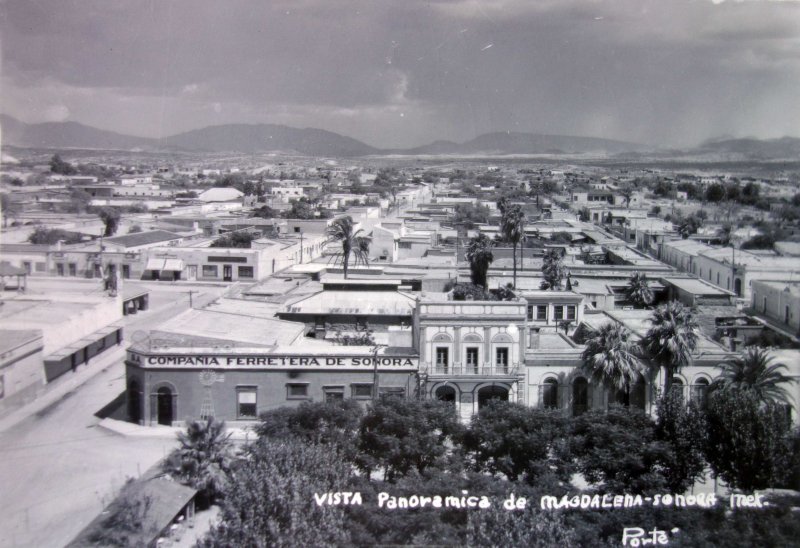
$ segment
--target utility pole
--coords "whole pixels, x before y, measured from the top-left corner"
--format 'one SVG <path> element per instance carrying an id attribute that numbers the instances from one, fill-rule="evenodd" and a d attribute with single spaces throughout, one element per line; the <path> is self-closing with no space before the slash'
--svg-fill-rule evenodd
<path id="1" fill-rule="evenodd" d="M 300 264 L 304 263 L 303 262 L 303 247 L 304 237 L 303 232 L 300 232 Z"/>
<path id="2" fill-rule="evenodd" d="M 193 309 L 193 294 L 196 293 L 200 293 L 197 291 L 191 290 L 187 292 L 189 297 L 190 307 L 190 309 Z"/>

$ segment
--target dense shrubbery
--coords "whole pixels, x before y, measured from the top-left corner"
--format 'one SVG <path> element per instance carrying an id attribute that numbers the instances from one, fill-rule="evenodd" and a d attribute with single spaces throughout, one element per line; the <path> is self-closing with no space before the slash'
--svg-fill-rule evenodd
<path id="1" fill-rule="evenodd" d="M 674 546 L 721 546 L 790 545 L 800 534 L 800 522 L 790 516 L 787 505 L 774 503 L 767 509 L 729 511 L 724 501 L 709 509 L 643 506 L 639 508 L 542 510 L 539 497 L 597 493 L 626 494 L 680 493 L 697 477 L 704 463 L 705 422 L 699 409 L 682 405 L 677 391 L 660 402 L 657 422 L 639 411 L 614 406 L 606 412 L 591 411 L 575 418 L 500 401 L 490 401 L 467 427 L 460 424 L 451 403 L 384 398 L 367 406 L 365 411 L 355 402 L 306 403 L 294 408 L 281 408 L 262 414 L 257 430 L 259 437 L 231 468 L 222 508 L 222 521 L 205 540 L 203 546 L 235 545 L 270 546 L 309 545 L 366 545 L 553 546 L 618 546 L 624 526 L 680 530 L 669 541 Z M 390 500 L 415 497 L 455 497 L 438 507 L 392 508 Z M 361 505 L 329 505 L 334 493 L 359 493 Z M 507 511 L 502 504 L 511 494 L 528 499 L 525 509 Z M 471 496 L 487 505 L 475 508 L 459 507 L 451 501 Z M 584 491 L 569 482 L 577 470 L 591 483 Z M 787 470 L 792 466 L 789 446 L 764 447 L 782 453 Z M 787 480 L 773 476 L 762 485 L 783 486 Z M 781 436 L 798 444 L 784 424 Z"/>

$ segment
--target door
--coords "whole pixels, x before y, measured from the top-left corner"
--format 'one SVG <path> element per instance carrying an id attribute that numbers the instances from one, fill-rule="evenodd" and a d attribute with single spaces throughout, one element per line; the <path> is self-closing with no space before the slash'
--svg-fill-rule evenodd
<path id="1" fill-rule="evenodd" d="M 197 265 L 189 265 L 187 268 L 187 279 L 192 281 L 196 280 L 197 276 Z"/>
<path id="2" fill-rule="evenodd" d="M 158 424 L 171 426 L 173 422 L 173 396 L 171 390 L 166 387 L 158 388 L 157 397 L 157 416 Z"/>
<path id="3" fill-rule="evenodd" d="M 224 265 L 223 268 L 223 280 L 226 281 L 232 281 L 232 266 L 230 265 Z"/>

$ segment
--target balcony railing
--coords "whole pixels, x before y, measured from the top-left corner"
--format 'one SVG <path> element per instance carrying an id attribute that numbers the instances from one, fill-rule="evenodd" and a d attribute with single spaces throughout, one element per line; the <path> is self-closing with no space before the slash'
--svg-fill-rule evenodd
<path id="1" fill-rule="evenodd" d="M 505 366 L 499 365 L 486 366 L 482 365 L 467 365 L 451 366 L 434 365 L 423 368 L 422 372 L 429 375 L 444 376 L 514 376 L 518 374 L 519 370 L 518 366 L 509 365 Z"/>

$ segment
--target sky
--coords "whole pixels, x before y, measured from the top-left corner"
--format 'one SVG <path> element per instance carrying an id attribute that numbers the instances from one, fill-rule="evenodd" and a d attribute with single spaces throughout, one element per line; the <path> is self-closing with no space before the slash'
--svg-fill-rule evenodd
<path id="1" fill-rule="evenodd" d="M 0 110 L 28 123 L 70 120 L 131 135 L 161 137 L 210 125 L 230 123 L 273 123 L 335 131 L 379 147 L 411 147 L 442 139 L 463 142 L 490 131 L 508 131 L 603 137 L 667 147 L 693 146 L 709 138 L 800 136 L 800 1 L 731 0 L 0 0 Z"/>

